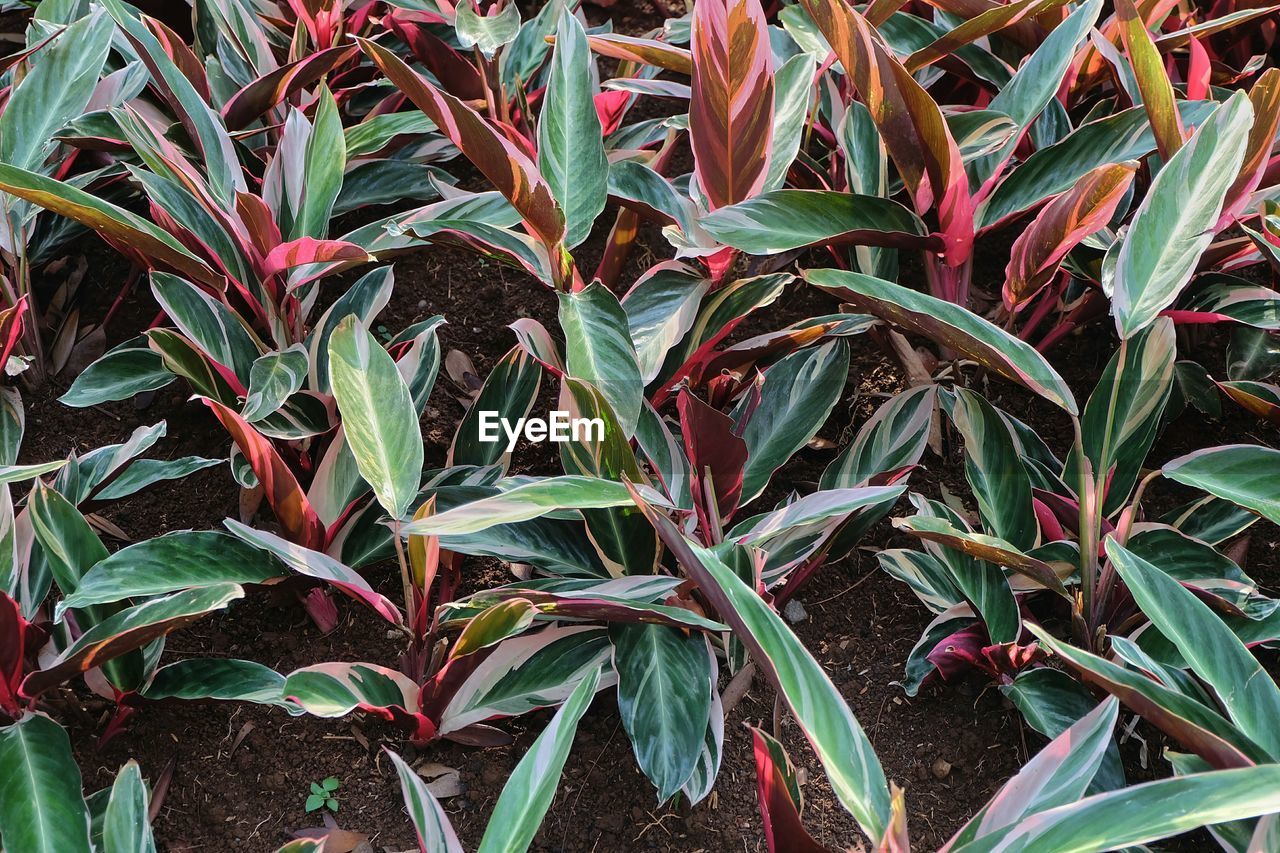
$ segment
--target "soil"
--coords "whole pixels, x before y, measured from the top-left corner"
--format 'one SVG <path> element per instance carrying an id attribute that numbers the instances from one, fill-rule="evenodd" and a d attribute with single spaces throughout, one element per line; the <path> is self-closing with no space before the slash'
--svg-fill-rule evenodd
<path id="1" fill-rule="evenodd" d="M 414 840 L 383 745 L 410 759 L 457 769 L 463 792 L 444 803 L 466 847 L 477 844 L 505 779 L 549 715 L 537 714 L 504 723 L 515 744 L 480 750 L 447 743 L 414 750 L 399 732 L 365 718 L 322 720 L 251 706 L 155 703 L 139 710 L 125 732 L 104 745 L 97 743 L 110 708 L 103 701 L 77 696 L 83 710 L 68 721 L 88 790 L 106 786 L 122 762 L 135 757 L 152 780 L 173 764 L 172 779 L 154 827 L 165 850 L 272 850 L 296 831 L 320 824 L 303 810 L 309 783 L 331 775 L 340 778 L 338 824 L 367 836 L 374 850 L 411 850 Z M 932 849 L 947 839 L 1042 744 L 996 690 L 979 680 L 927 686 L 913 699 L 894 684 L 929 615 L 906 588 L 875 568 L 874 550 L 910 545 L 883 523 L 849 559 L 823 568 L 799 597 L 809 616 L 794 627 L 865 726 L 889 777 L 906 789 L 914 849 Z M 651 786 L 636 767 L 612 697 L 601 694 L 580 727 L 558 795 L 534 844 L 536 850 L 763 850 L 750 741 L 743 724 L 773 726 L 775 697 L 759 678 L 728 719 L 724 762 L 714 795 L 693 809 L 658 806 Z M 515 341 L 502 327 L 519 317 L 533 317 L 555 329 L 555 296 L 525 276 L 451 249 L 427 249 L 396 262 L 396 296 L 380 320 L 392 330 L 439 312 L 451 319 L 441 332 L 443 347 L 467 353 L 482 375 Z M 341 603 L 339 628 L 322 636 L 295 603 L 260 592 L 229 610 L 169 639 L 169 655 L 222 655 L 256 660 L 282 671 L 322 661 L 357 659 L 394 667 L 400 650 L 381 621 L 362 608 Z M 25 396 L 29 422 L 22 461 L 44 460 L 121 440 L 138 426 L 166 419 L 170 429 L 155 455 L 225 457 L 228 441 L 213 420 L 175 384 L 139 406 L 131 401 L 78 412 L 55 401 L 67 383 L 56 380 Z M 101 513 L 135 539 L 186 528 L 210 529 L 237 511 L 237 488 L 221 466 L 117 503 Z M 846 396 L 820 435 L 836 445 L 843 443 L 885 396 L 905 387 L 902 373 L 868 335 L 853 340 L 853 364 Z M 804 738 L 784 715 L 780 732 L 804 779 L 805 823 L 819 840 L 836 850 L 857 844 L 858 832 L 834 796 Z M 1190 414 L 1170 425 L 1153 452 L 1152 465 L 1209 443 L 1246 440 L 1276 445 L 1276 430 L 1231 407 L 1218 422 Z M 1115 344 L 1100 325 L 1066 341 L 1051 357 L 1082 401 Z M 1069 426 L 1057 412 L 1003 381 L 982 387 L 995 403 L 1021 414 L 1055 449 L 1066 446 Z M 99 317 L 127 272 L 125 265 L 90 241 L 78 247 L 91 255 L 84 314 Z M 763 319 L 751 319 L 740 336 L 836 309 L 830 297 L 796 283 Z M 810 490 L 834 450 L 804 450 L 777 477 L 764 503 L 792 488 Z M 960 496 L 967 493 L 958 458 L 928 458 L 912 485 L 936 498 L 942 485 Z M 426 432 L 431 453 L 441 459 L 462 407 L 448 393 L 436 392 Z M 1258 533 L 1250 544 L 1248 569 L 1274 594 L 1280 593 L 1275 540 Z M 108 330 L 112 341 L 145 324 L 158 308 L 140 288 Z M 1137 739 L 1124 748 L 1133 779 L 1154 775 L 1162 738 L 1140 726 L 1148 749 L 1145 769 Z M 502 571 L 493 561 L 471 560 L 464 569 L 470 587 L 502 582 Z M 535 453 L 516 458 L 516 469 L 544 473 L 554 470 L 554 457 Z M 385 567 L 371 572 L 371 581 L 394 595 L 395 573 Z M 1152 499 L 1169 505 L 1182 497 L 1161 485 Z M 652 233 L 636 254 L 661 251 L 661 237 Z M 627 286 L 641 267 L 635 261 L 622 283 Z"/>
<path id="2" fill-rule="evenodd" d="M 337 824 L 365 836 L 373 851 L 417 849 L 384 746 L 412 761 L 457 769 L 461 792 L 443 803 L 466 848 L 476 847 L 505 779 L 550 716 L 541 712 L 501 724 L 515 738 L 511 746 L 477 749 L 444 742 L 415 750 L 399 732 L 368 718 L 321 720 L 248 705 L 155 703 L 138 710 L 124 732 L 104 744 L 98 741 L 112 709 L 82 691 L 57 697 L 89 791 L 104 787 L 131 757 L 152 781 L 172 772 L 154 828 L 164 851 L 272 850 L 321 819 L 303 809 L 311 781 L 339 777 Z M 850 558 L 823 568 L 799 596 L 808 617 L 793 626 L 861 720 L 889 777 L 906 789 L 913 849 L 936 849 L 1044 743 L 991 686 L 980 679 L 928 686 L 911 699 L 894 683 L 930 616 L 906 587 L 877 569 L 873 551 L 911 544 L 883 523 Z M 612 696 L 600 694 L 580 726 L 557 796 L 531 849 L 542 851 L 764 851 L 748 725 L 774 726 L 774 696 L 759 677 L 727 721 L 724 759 L 715 793 L 693 809 L 657 805 L 653 788 L 638 770 Z M 444 350 L 459 349 L 483 375 L 515 342 L 506 324 L 530 316 L 555 331 L 556 297 L 529 277 L 457 250 L 430 248 L 396 261 L 396 294 L 379 321 L 393 331 L 439 312 L 450 320 L 440 333 Z M 373 613 L 341 600 L 339 627 L 322 635 L 293 601 L 258 590 L 225 612 L 169 637 L 169 656 L 227 656 L 259 661 L 282 671 L 325 661 L 364 661 L 395 667 L 401 646 Z M 226 457 L 228 437 L 179 383 L 138 400 L 75 411 L 56 402 L 68 383 L 57 378 L 23 396 L 28 418 L 22 462 L 45 461 L 122 440 L 136 427 L 166 420 L 169 432 L 151 455 Z M 238 489 L 222 466 L 115 503 L 101 514 L 135 540 L 180 529 L 212 529 L 238 512 Z M 868 335 L 852 340 L 853 364 L 846 396 L 820 435 L 841 445 L 886 396 L 905 387 L 905 377 Z M 805 824 L 817 839 L 833 849 L 867 849 L 793 721 L 782 715 L 780 733 L 804 780 Z M 1210 421 L 1191 411 L 1164 431 L 1149 465 L 1213 443 L 1252 441 L 1277 447 L 1277 430 L 1226 404 L 1222 420 Z M 1083 401 L 1115 345 L 1104 323 L 1064 342 L 1050 357 Z M 129 272 L 127 264 L 90 238 L 73 250 L 89 256 L 82 313 L 94 321 L 104 316 Z M 1070 427 L 1057 411 L 1006 383 L 971 377 L 993 401 L 1026 419 L 1056 451 L 1066 450 Z M 831 298 L 797 284 L 771 309 L 745 324 L 739 335 L 774 329 L 792 320 L 837 310 Z M 461 409 L 442 374 L 424 425 L 430 464 L 442 462 Z M 762 504 L 792 488 L 809 491 L 835 450 L 807 449 L 778 474 Z M 1258 530 L 1250 541 L 1247 567 L 1269 594 L 1280 595 L 1280 559 L 1272 530 Z M 936 498 L 943 486 L 956 495 L 968 494 L 955 451 L 945 459 L 929 457 L 912 486 Z M 146 327 L 159 309 L 145 288 L 137 288 L 107 330 L 112 344 Z M 1132 738 L 1122 748 L 1134 779 L 1165 775 L 1159 734 L 1139 726 L 1148 749 Z M 648 2 L 603 11 L 588 7 L 594 23 L 611 13 L 620 32 L 644 32 L 665 14 Z M 653 259 L 670 255 L 657 230 L 646 226 L 620 282 L 621 293 Z M 993 241 L 977 264 L 979 286 L 999 282 L 1008 242 Z M 469 560 L 463 571 L 469 588 L 503 582 L 503 569 L 491 560 Z M 517 471 L 554 473 L 555 457 L 535 447 L 514 460 Z M 374 567 L 369 580 L 395 597 L 398 581 L 389 567 Z M 1151 492 L 1153 506 L 1170 506 L 1186 495 L 1163 483 Z M 1198 331 L 1197 351 L 1214 351 L 1221 366 L 1221 333 Z M 581 251 L 582 268 L 593 270 L 603 248 L 600 234 Z M 350 277 L 325 282 L 335 295 Z"/>

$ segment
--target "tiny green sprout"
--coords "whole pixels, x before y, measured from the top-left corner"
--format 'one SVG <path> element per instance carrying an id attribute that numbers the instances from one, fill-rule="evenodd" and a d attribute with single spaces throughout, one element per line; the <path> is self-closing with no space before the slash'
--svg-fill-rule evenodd
<path id="1" fill-rule="evenodd" d="M 313 782 L 310 786 L 310 794 L 306 801 L 306 812 L 310 813 L 325 808 L 336 813 L 339 809 L 339 801 L 335 794 L 341 783 L 337 777 L 330 776 L 318 783 Z"/>

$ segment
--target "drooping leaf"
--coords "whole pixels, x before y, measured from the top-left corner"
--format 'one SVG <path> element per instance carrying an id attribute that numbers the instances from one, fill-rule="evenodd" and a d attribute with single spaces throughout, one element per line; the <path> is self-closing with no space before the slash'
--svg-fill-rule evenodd
<path id="1" fill-rule="evenodd" d="M 1280 524 L 1280 451 L 1255 445 L 1227 445 L 1196 451 L 1166 463 L 1162 469 L 1164 475 L 1176 481 L 1208 492 L 1261 515 L 1275 523 Z"/>
<path id="2" fill-rule="evenodd" d="M 640 768 L 658 788 L 658 802 L 664 802 L 687 782 L 699 760 L 705 727 L 699 723 L 710 715 L 712 686 L 707 645 L 702 637 L 663 625 L 649 624 L 619 624 L 609 627 L 614 649 L 613 665 L 618 674 L 618 702 L 623 724 L 632 742 Z"/>
<path id="3" fill-rule="evenodd" d="M 904 206 L 885 198 L 819 190 L 779 189 L 717 210 L 700 221 L 701 226 L 720 242 L 754 255 L 775 254 L 806 246 L 846 244 L 941 250 L 941 241 L 927 234 L 923 223 Z"/>
<path id="4" fill-rule="evenodd" d="M 223 583 L 181 592 L 155 599 L 121 610 L 99 622 L 83 634 L 54 661 L 27 676 L 23 683 L 23 691 L 29 695 L 36 695 L 94 667 L 138 649 L 167 634 L 186 627 L 243 597 L 243 589 L 235 583 Z"/>
<path id="5" fill-rule="evenodd" d="M 81 579 L 74 592 L 64 597 L 57 605 L 56 613 L 59 617 L 68 609 L 149 596 L 163 595 L 178 591 L 228 583 L 259 584 L 284 576 L 283 568 L 264 552 L 230 535 L 214 531 L 180 531 L 133 544 L 98 561 Z"/>
<path id="6" fill-rule="evenodd" d="M 444 810 L 418 773 L 394 752 L 387 748 L 386 753 L 396 768 L 406 807 L 416 832 L 420 850 L 426 853 L 463 853 L 463 848 Z"/>
<path id="7" fill-rule="evenodd" d="M 965 354 L 999 375 L 1023 385 L 1073 415 L 1078 413 L 1075 401 L 1067 385 L 1042 356 L 1027 344 L 967 310 L 956 305 L 871 276 L 831 269 L 805 271 L 808 281 L 853 304 L 858 308 Z"/>

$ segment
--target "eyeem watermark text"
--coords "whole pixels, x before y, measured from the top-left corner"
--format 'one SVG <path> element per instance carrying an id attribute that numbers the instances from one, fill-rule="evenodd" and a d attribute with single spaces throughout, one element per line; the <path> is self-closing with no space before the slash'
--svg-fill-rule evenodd
<path id="1" fill-rule="evenodd" d="M 511 453 L 521 437 L 530 442 L 603 441 L 605 428 L 603 420 L 599 418 L 575 418 L 565 411 L 556 410 L 549 413 L 549 418 L 533 417 L 523 417 L 513 423 L 495 411 L 480 411 L 479 416 L 479 440 L 483 442 L 498 442 L 504 435 L 507 441 L 506 452 Z"/>

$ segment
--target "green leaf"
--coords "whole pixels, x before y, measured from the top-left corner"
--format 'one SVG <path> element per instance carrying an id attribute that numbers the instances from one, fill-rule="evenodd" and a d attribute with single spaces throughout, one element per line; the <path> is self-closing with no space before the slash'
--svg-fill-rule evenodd
<path id="1" fill-rule="evenodd" d="M 417 414 L 409 391 L 392 358 L 353 316 L 341 321 L 330 338 L 328 346 L 330 381 L 343 420 L 346 439 L 354 455 L 361 475 L 371 486 L 380 504 L 395 519 L 403 518 L 417 494 L 423 467 L 424 450 Z"/>
<path id="2" fill-rule="evenodd" d="M 631 505 L 632 500 L 626 487 L 623 483 L 582 476 L 561 476 L 537 480 L 513 487 L 499 494 L 477 500 L 435 515 L 405 524 L 402 528 L 403 535 L 425 535 L 438 536 L 476 533 L 495 525 L 534 519 L 565 509 L 598 509 Z M 653 490 L 645 488 L 646 499 L 665 505 L 665 500 Z"/>
<path id="3" fill-rule="evenodd" d="M 1178 482 L 1204 491 L 1257 513 L 1280 525 L 1280 450 L 1253 445 L 1228 445 L 1193 452 L 1165 464 L 1162 469 L 1164 475 Z"/>
<path id="4" fill-rule="evenodd" d="M 305 811 L 310 812 L 318 810 L 324 806 L 325 798 L 320 794 L 313 793 L 308 796 L 305 805 Z"/>
<path id="5" fill-rule="evenodd" d="M 785 181 L 789 168 L 796 157 L 802 143 L 814 87 L 815 61 L 806 54 L 797 54 L 779 66 L 774 75 L 774 116 L 769 165 L 763 190 L 769 191 L 781 188 Z"/>
<path id="6" fill-rule="evenodd" d="M 338 663 L 334 662 L 305 667 L 290 673 L 286 678 L 282 694 L 312 715 L 330 718 L 344 716 L 359 707 L 380 709 L 399 708 L 417 712 L 418 687 L 416 683 L 396 670 L 365 663 Z"/>
<path id="7" fill-rule="evenodd" d="M 735 427 L 748 448 L 748 460 L 744 469 L 741 503 L 745 504 L 762 494 L 774 472 L 784 464 L 818 432 L 839 399 L 848 377 L 849 345 L 840 338 L 794 353 L 779 361 L 765 371 L 758 404 L 752 407 L 749 393 L 733 412 Z"/>
<path id="8" fill-rule="evenodd" d="M 918 463 L 928 442 L 936 398 L 934 385 L 922 385 L 896 395 L 878 409 L 874 415 L 860 427 L 854 439 L 823 472 L 820 482 L 821 489 L 851 488 L 868 485 L 873 477 L 893 472 Z"/>
<path id="9" fill-rule="evenodd" d="M 1009 116 L 1019 129 L 998 151 L 974 161 L 969 167 L 972 183 L 980 188 L 1013 153 L 1023 135 L 1057 92 L 1079 46 L 1097 19 L 1103 7 L 1101 0 L 1091 0 L 1080 5 L 1060 24 L 1056 26 L 988 105 L 989 109 Z"/>
<path id="10" fill-rule="evenodd" d="M 314 118 L 305 148 L 302 179 L 304 183 L 301 209 L 296 212 L 290 239 L 306 237 L 322 239 L 328 236 L 330 218 L 336 201 L 342 189 L 347 159 L 342 122 L 334 97 L 327 86 L 321 85 L 318 89 Z"/>
<path id="11" fill-rule="evenodd" d="M 0 485 L 5 485 L 17 482 L 23 482 L 63 468 L 67 464 L 67 460 L 57 460 L 52 462 L 23 465 L 8 465 L 0 466 Z"/>
<path id="12" fill-rule="evenodd" d="M 248 382 L 252 364 L 259 355 L 259 348 L 245 329 L 240 318 L 225 305 L 189 282 L 177 276 L 161 272 L 152 272 L 151 285 L 153 295 L 177 328 L 213 361 L 230 369 L 243 384 Z"/>
<path id="13" fill-rule="evenodd" d="M 81 790 L 81 774 L 73 756 L 69 739 L 63 728 L 44 715 L 28 712 L 16 722 L 0 729 L 0 833 L 6 850 L 24 853 L 90 853 L 90 818 Z"/>
<path id="14" fill-rule="evenodd" d="M 1038 537 L 1038 527 L 1031 498 L 1031 483 L 1020 461 L 1020 454 L 1010 430 L 995 408 L 983 397 L 967 389 L 959 388 L 955 392 L 955 403 L 950 413 L 957 429 L 964 438 L 966 477 L 978 502 L 979 514 L 986 532 L 1004 540 L 1023 551 L 1035 547 Z"/>
<path id="15" fill-rule="evenodd" d="M 635 348 L 630 337 L 627 315 L 617 298 L 601 282 L 593 282 L 581 291 L 559 294 L 559 320 L 566 339 L 566 366 L 568 375 L 589 382 L 597 388 L 611 406 L 626 438 L 633 436 L 640 412 L 644 389 Z"/>
<path id="16" fill-rule="evenodd" d="M 182 590 L 227 583 L 260 584 L 286 576 L 284 568 L 269 554 L 229 534 L 213 531 L 182 531 L 146 540 L 124 548 L 97 562 L 81 579 L 74 592 L 58 603 L 55 613 L 57 619 L 69 608 L 79 608 L 131 598 L 166 594 Z"/>
<path id="17" fill-rule="evenodd" d="M 151 259 L 178 270 L 189 277 L 216 288 L 224 286 L 224 279 L 167 233 L 142 217 L 81 190 L 70 184 L 57 181 L 29 171 L 0 163 L 0 190 L 23 199 L 49 211 L 71 219 L 122 245 L 130 247 Z"/>
<path id="18" fill-rule="evenodd" d="M 492 59 L 500 48 L 512 42 L 516 37 L 520 28 L 520 13 L 515 5 L 504 6 L 494 15 L 480 16 L 470 4 L 463 3 L 456 6 L 455 30 L 460 45 L 466 50 L 476 46 L 487 58 Z"/>
<path id="19" fill-rule="evenodd" d="M 98 10 L 71 24 L 37 54 L 37 60 L 11 89 L 4 110 L 0 115 L 0 161 L 26 170 L 43 171 L 49 154 L 57 147 L 54 137 L 63 126 L 85 112 L 96 87 L 109 51 L 114 28 L 109 18 Z"/>
<path id="20" fill-rule="evenodd" d="M 711 673 L 706 641 L 699 634 L 687 634 L 670 626 L 650 624 L 615 624 L 610 626 L 610 636 L 614 646 L 613 665 L 618 674 L 618 704 L 624 727 L 631 739 L 639 766 L 657 788 L 659 802 L 665 802 L 688 781 L 701 757 L 702 744 L 706 728 L 700 721 L 707 720 L 711 710 Z"/>
<path id="21" fill-rule="evenodd" d="M 1145 111 L 1140 106 L 1117 112 L 1084 124 L 1053 145 L 1036 150 L 1006 178 L 979 209 L 977 223 L 980 228 L 987 228 L 1006 218 L 1027 210 L 1050 197 L 1069 190 L 1083 176 L 1098 166 L 1140 159 L 1155 149 L 1155 140 Z M 1199 126 L 1218 105 L 1213 101 L 1180 101 L 1179 108 L 1182 118 L 1188 125 Z"/>
<path id="22" fill-rule="evenodd" d="M 328 348 L 329 338 L 342 320 L 354 314 L 367 329 L 388 303 L 394 288 L 394 273 L 391 265 L 374 269 L 360 278 L 326 311 L 306 341 L 310 362 L 311 389 L 325 394 L 330 392 L 328 360 Z"/>
<path id="23" fill-rule="evenodd" d="M 117 348 L 102 356 L 77 376 L 68 390 L 58 401 L 65 405 L 77 408 L 93 406 L 101 403 L 128 399 L 140 393 L 165 387 L 175 380 L 175 375 L 165 368 L 162 356 L 146 347 Z"/>
<path id="24" fill-rule="evenodd" d="M 253 362 L 249 377 L 248 393 L 242 416 L 246 421 L 255 422 L 277 411 L 286 399 L 303 387 L 309 370 L 308 354 L 303 344 L 299 343 L 284 350 L 263 355 Z"/>
<path id="25" fill-rule="evenodd" d="M 259 704 L 286 705 L 283 699 L 284 677 L 269 667 L 250 661 L 220 658 L 191 658 L 160 667 L 140 694 L 149 699 L 224 700 Z"/>
<path id="26" fill-rule="evenodd" d="M 739 639 L 786 702 L 813 747 L 838 798 L 870 838 L 881 838 L 890 819 L 890 798 L 884 772 L 864 731 L 824 670 L 773 609 L 711 551 L 686 539 L 669 519 L 638 499 L 643 510 L 666 544 Z"/>
<path id="27" fill-rule="evenodd" d="M 1023 385 L 1073 415 L 1079 412 L 1068 386 L 1040 353 L 1030 346 L 961 306 L 870 276 L 832 269 L 807 270 L 804 275 L 808 281 L 842 299 L 852 302 L 857 308 L 964 354 L 995 373 Z"/>
<path id="28" fill-rule="evenodd" d="M 582 680 L 513 770 L 498 799 L 477 853 L 525 853 L 553 800 L 579 722 L 594 696 L 600 680 L 600 672 L 597 668 L 593 673 Z"/>
<path id="29" fill-rule="evenodd" d="M 112 787 L 105 814 L 103 830 L 103 853 L 154 853 L 156 847 L 149 821 L 149 795 L 137 762 L 130 759 L 119 772 Z"/>
<path id="30" fill-rule="evenodd" d="M 1028 725 L 1041 734 L 1051 739 L 1056 738 L 1096 707 L 1096 701 L 1086 686 L 1063 671 L 1046 666 L 1022 671 L 1011 683 L 1001 686 L 1001 691 L 1020 712 Z M 1107 747 L 1105 756 L 1089 786 L 1089 794 L 1125 787 L 1125 775 L 1119 750 L 1113 738 Z"/>
<path id="31" fill-rule="evenodd" d="M 1073 805 L 1082 797 L 1098 771 L 1112 743 L 1112 732 L 1116 723 L 1119 705 L 1114 698 L 1109 698 L 1072 723 L 1067 732 L 1056 737 L 1029 761 L 1014 777 L 1004 784 L 994 798 L 955 835 L 950 844 L 963 849 L 966 841 L 998 833 L 1037 813 L 1061 806 Z"/>
<path id="32" fill-rule="evenodd" d="M 387 753 L 396 769 L 400 782 L 406 808 L 416 831 L 420 850 L 424 853 L 463 853 L 463 849 L 445 811 L 418 774 L 394 752 L 387 748 Z"/>
<path id="33" fill-rule="evenodd" d="M 537 396 L 542 376 L 542 367 L 523 347 L 517 346 L 512 349 L 495 365 L 476 398 L 469 407 L 457 429 L 449 453 L 448 464 L 485 466 L 501 463 L 504 472 L 510 457 L 505 436 L 500 434 L 497 441 L 482 441 L 480 429 L 481 412 L 493 412 L 498 419 L 514 424 L 527 416 Z"/>
<path id="34" fill-rule="evenodd" d="M 1241 767 L 1265 759 L 1267 753 L 1215 710 L 1145 675 L 1062 642 L 1034 623 L 1027 621 L 1026 626 L 1040 641 L 1045 648 L 1055 654 L 1072 670 L 1082 675 L 1086 681 L 1111 693 L 1147 721 L 1219 768 Z"/>
<path id="35" fill-rule="evenodd" d="M 1102 287 L 1112 300 L 1112 309 L 1121 338 L 1129 338 L 1154 321 L 1158 314 L 1171 305 L 1193 275 L 1201 256 L 1212 240 L 1215 226 L 1227 192 L 1240 170 L 1252 120 L 1252 107 L 1246 94 L 1238 91 L 1212 114 L 1157 174 L 1131 222 L 1127 233 L 1109 250 L 1102 269 Z"/>
<path id="36" fill-rule="evenodd" d="M 702 219 L 700 225 L 718 241 L 753 255 L 770 255 L 806 246 L 848 244 L 891 247 L 939 249 L 940 243 L 911 211 L 894 201 L 876 196 L 817 190 L 779 189 L 717 210 Z"/>
<path id="37" fill-rule="evenodd" d="M 204 100 L 182 71 L 170 58 L 160 41 L 133 12 L 117 0 L 101 1 L 151 73 L 154 84 L 165 96 L 185 127 L 204 163 L 210 188 L 215 198 L 229 208 L 234 206 L 235 193 L 246 189 L 245 181 L 230 138 L 219 116 Z"/>
<path id="38" fill-rule="evenodd" d="M 1108 483 L 1104 512 L 1108 515 L 1126 502 L 1154 440 L 1172 388 L 1176 355 L 1176 342 L 1172 320 L 1159 320 L 1134 337 L 1122 341 L 1120 349 L 1110 360 L 1086 406 L 1081 423 L 1083 446 L 1095 476 Z M 1066 466 L 1068 482 L 1078 482 L 1078 458 L 1073 450 Z"/>
<path id="39" fill-rule="evenodd" d="M 609 167 L 606 159 L 601 126 L 594 104 L 591 53 L 584 29 L 571 10 L 567 8 L 560 14 L 547 80 L 543 106 L 538 121 L 538 166 L 564 213 L 566 221 L 565 245 L 571 249 L 589 237 L 595 218 L 603 211 L 606 202 Z"/>
<path id="40" fill-rule="evenodd" d="M 646 385 L 657 377 L 669 352 L 692 327 L 702 300 L 710 288 L 710 282 L 692 269 L 676 262 L 668 262 L 657 265 L 640 278 L 622 299 L 621 304 L 626 314 L 630 337 L 635 347 L 642 380 Z"/>
<path id="41" fill-rule="evenodd" d="M 1217 692 L 1227 713 L 1240 729 L 1269 753 L 1274 760 L 1280 760 L 1280 729 L 1274 723 L 1280 716 L 1280 690 L 1254 657 L 1209 607 L 1178 582 L 1155 566 L 1130 552 L 1109 536 L 1104 544 L 1107 554 L 1142 610 L 1162 634 L 1177 647 L 1193 671 Z"/>
<path id="42" fill-rule="evenodd" d="M 1034 815 L 1005 831 L 955 849 L 954 853 L 986 853 L 998 850 L 1034 850 L 1038 853 L 1088 853 L 1092 851 L 1118 849 L 1171 837 L 1205 825 L 1254 817 L 1280 811 L 1280 765 L 1270 765 L 1215 771 L 1151 782 L 1093 796 Z"/>

